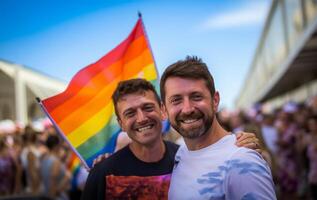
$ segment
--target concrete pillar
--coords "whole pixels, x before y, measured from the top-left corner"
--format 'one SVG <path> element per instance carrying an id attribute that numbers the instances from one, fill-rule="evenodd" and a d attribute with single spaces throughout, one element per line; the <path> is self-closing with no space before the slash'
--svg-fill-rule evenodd
<path id="1" fill-rule="evenodd" d="M 16 113 L 16 120 L 20 122 L 27 123 L 27 105 L 26 88 L 24 78 L 21 73 L 23 73 L 18 69 L 16 69 L 15 78 L 15 95 Z"/>

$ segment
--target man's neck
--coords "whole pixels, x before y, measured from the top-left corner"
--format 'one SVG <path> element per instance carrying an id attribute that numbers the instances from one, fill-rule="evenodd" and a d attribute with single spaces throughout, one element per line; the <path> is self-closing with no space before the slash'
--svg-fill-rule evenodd
<path id="1" fill-rule="evenodd" d="M 198 150 L 206 147 L 211 145 L 215 143 L 225 136 L 230 134 L 227 131 L 221 127 L 216 118 L 214 118 L 212 125 L 208 131 L 207 132 L 207 133 L 200 137 L 192 139 L 188 138 L 184 138 L 185 143 L 188 149 L 192 151 Z"/>
<path id="2" fill-rule="evenodd" d="M 164 155 L 166 148 L 165 150 L 165 145 L 162 139 L 159 139 L 158 141 L 152 144 L 147 146 L 139 144 L 135 142 L 132 142 L 129 146 L 130 149 L 135 156 L 140 160 L 146 162 L 156 162 L 162 159 Z"/>

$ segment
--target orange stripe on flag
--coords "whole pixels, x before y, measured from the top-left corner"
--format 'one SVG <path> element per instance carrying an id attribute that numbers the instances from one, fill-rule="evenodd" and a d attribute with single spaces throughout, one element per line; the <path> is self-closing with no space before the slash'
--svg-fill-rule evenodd
<path id="1" fill-rule="evenodd" d="M 52 117 L 53 116 L 57 123 L 61 122 L 61 121 L 77 109 L 85 104 L 93 98 L 102 88 L 100 88 L 101 87 L 105 87 L 115 79 L 115 77 L 120 76 L 121 73 L 122 75 L 122 67 L 120 62 L 117 62 L 114 64 L 109 68 L 107 68 L 108 73 L 101 73 L 91 79 L 89 86 L 87 86 L 83 88 L 74 96 L 66 101 L 58 107 L 51 112 Z M 99 88 L 96 90 L 96 84 L 98 84 Z"/>
<path id="2" fill-rule="evenodd" d="M 143 45 L 145 41 L 144 37 L 140 37 L 139 39 L 135 41 L 133 48 L 128 48 L 128 52 L 130 52 L 130 56 L 134 52 L 134 58 L 130 57 L 123 63 L 124 59 L 119 60 L 99 73 L 92 77 L 90 81 L 86 83 L 85 87 L 81 89 L 72 97 L 58 106 L 58 107 L 51 111 L 51 114 L 55 119 L 57 123 L 63 118 L 65 117 L 65 114 L 69 114 L 75 110 L 79 106 L 84 104 L 91 96 L 96 94 L 96 92 L 106 85 L 113 81 L 117 76 L 122 75 L 122 71 L 125 67 L 124 64 L 126 63 L 133 62 L 138 56 L 142 56 L 147 49 Z M 134 46 L 137 44 L 142 46 L 142 48 L 138 48 L 138 46 Z M 77 101 L 77 96 L 83 97 Z M 150 61 L 153 62 L 153 60 Z M 98 63 L 95 64 L 98 65 Z"/>
<path id="3" fill-rule="evenodd" d="M 90 81 L 90 85 L 80 90 L 78 94 L 70 99 L 60 106 L 52 111 L 52 116 L 54 116 L 57 123 L 66 118 L 74 112 L 75 112 L 78 107 L 83 106 L 93 99 L 99 92 L 103 91 L 106 86 L 111 83 L 114 79 L 120 77 L 118 76 L 123 76 L 122 79 L 127 79 L 126 77 L 131 78 L 140 72 L 143 68 L 149 64 L 153 63 L 150 51 L 146 49 L 142 54 L 130 62 L 122 66 L 119 62 L 107 69 L 107 73 L 101 73 L 96 76 Z M 103 101 L 107 102 L 111 100 L 111 96 L 115 88 L 113 90 L 109 90 L 108 89 L 109 93 L 104 95 Z M 125 71 L 127 74 L 121 71 L 123 68 L 130 69 Z M 104 87 L 102 88 L 97 88 L 96 89 L 97 85 Z M 100 105 L 97 102 L 96 105 Z M 105 78 L 108 76 L 108 79 Z"/>
<path id="4" fill-rule="evenodd" d="M 83 123 L 88 120 L 95 114 L 101 110 L 104 107 L 111 102 L 111 96 L 116 87 L 119 80 L 120 79 L 118 79 L 113 81 L 113 82 L 109 84 L 103 89 L 100 92 L 84 105 L 80 107 L 65 118 L 59 123 L 60 127 L 65 133 L 65 136 L 66 134 L 71 132 Z M 86 113 L 84 114 L 81 113 Z"/>
<path id="5" fill-rule="evenodd" d="M 123 66 L 125 70 L 123 72 L 122 76 L 123 80 L 125 80 L 130 79 L 141 71 L 142 71 L 143 68 L 152 63 L 154 63 L 151 53 L 149 49 L 147 49 L 139 56 L 133 60 L 131 62 L 127 63 Z"/>
<path id="6" fill-rule="evenodd" d="M 123 58 L 123 61 L 126 63 L 131 61 L 137 57 L 146 49 L 148 49 L 146 38 L 143 36 L 142 36 L 133 41 L 133 42 L 129 48 L 126 51 Z"/>

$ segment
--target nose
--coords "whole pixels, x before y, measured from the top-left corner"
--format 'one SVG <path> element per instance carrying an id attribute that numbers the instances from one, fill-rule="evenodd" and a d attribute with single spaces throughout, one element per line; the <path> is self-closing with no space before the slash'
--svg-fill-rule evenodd
<path id="1" fill-rule="evenodd" d="M 137 112 L 137 122 L 140 123 L 148 121 L 147 120 L 147 118 L 144 112 L 140 109 L 138 109 Z"/>
<path id="2" fill-rule="evenodd" d="M 194 112 L 194 108 L 191 102 L 188 98 L 185 98 L 183 102 L 182 112 L 185 114 L 189 114 L 193 112 Z"/>

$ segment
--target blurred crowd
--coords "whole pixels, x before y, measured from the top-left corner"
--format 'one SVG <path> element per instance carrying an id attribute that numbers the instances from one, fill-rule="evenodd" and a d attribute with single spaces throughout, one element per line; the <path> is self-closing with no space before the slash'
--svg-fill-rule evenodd
<path id="1" fill-rule="evenodd" d="M 56 199 L 61 200 L 76 199 L 80 199 L 80 195 L 85 183 L 88 172 L 80 165 L 75 174 L 72 164 L 74 156 L 67 143 L 58 135 L 53 127 L 49 124 L 40 130 L 36 127 L 29 125 L 23 127 L 16 125 L 13 129 L 9 121 L 4 121 L 0 126 L 0 197 L 9 197 L 13 199 Z"/>
<path id="2" fill-rule="evenodd" d="M 255 133 L 260 140 L 263 151 L 263 155 L 271 167 L 278 196 L 278 199 L 317 199 L 317 97 L 314 97 L 301 104 L 298 104 L 293 102 L 289 102 L 274 110 L 268 110 L 264 106 L 258 105 L 247 111 L 240 111 L 230 112 L 226 110 L 219 111 L 218 116 L 219 120 L 226 129 L 235 133 L 241 130 Z M 62 200 L 73 199 L 80 199 L 80 195 L 85 183 L 88 172 L 81 166 L 77 168 L 75 174 L 72 164 L 72 159 L 73 155 L 68 145 L 58 135 L 53 127 L 47 123 L 41 130 L 33 126 L 29 125 L 24 127 L 15 125 L 14 130 L 6 130 L 0 126 L 0 198 L 5 196 L 26 197 L 40 197 L 48 199 L 58 199 Z M 178 142 L 180 141 L 179 135 L 174 135 L 171 133 L 166 135 L 168 139 Z"/>
<path id="3" fill-rule="evenodd" d="M 271 167 L 272 173 L 276 187 L 278 199 L 317 199 L 317 97 L 313 97 L 305 102 L 300 104 L 289 102 L 277 109 L 273 110 L 269 110 L 264 106 L 258 105 L 248 111 L 229 113 L 226 111 L 220 111 L 219 114 L 223 126 L 234 132 L 241 130 L 256 133 L 261 143 L 264 150 L 263 155 Z"/>

